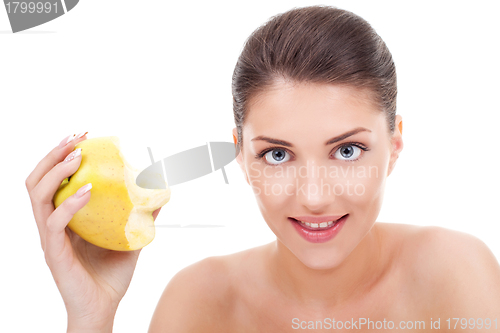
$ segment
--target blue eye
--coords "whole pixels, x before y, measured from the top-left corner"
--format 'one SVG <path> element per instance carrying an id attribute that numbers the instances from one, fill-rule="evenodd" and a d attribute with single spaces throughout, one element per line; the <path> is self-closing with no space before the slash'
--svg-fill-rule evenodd
<path id="1" fill-rule="evenodd" d="M 361 153 L 361 148 L 355 145 L 345 145 L 343 146 L 342 146 L 335 152 L 334 157 L 337 159 L 348 161 L 354 161 L 358 158 Z"/>
<path id="2" fill-rule="evenodd" d="M 357 161 L 362 151 L 369 151 L 370 149 L 360 143 L 345 143 L 336 150 L 334 154 L 334 158 L 342 161 L 351 162 Z M 265 158 L 265 163 L 272 165 L 279 165 L 285 162 L 289 161 L 292 156 L 287 150 L 279 147 L 275 147 L 273 148 L 268 148 L 257 154 L 255 156 L 256 159 L 260 159 Z"/>
<path id="3" fill-rule="evenodd" d="M 268 151 L 261 155 L 266 159 L 266 161 L 270 164 L 280 164 L 289 160 L 290 156 L 286 150 L 282 149 L 273 149 L 269 151 Z"/>

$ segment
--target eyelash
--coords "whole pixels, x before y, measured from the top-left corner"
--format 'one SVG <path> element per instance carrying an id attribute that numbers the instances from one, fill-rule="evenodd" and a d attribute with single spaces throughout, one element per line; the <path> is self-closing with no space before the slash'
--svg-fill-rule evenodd
<path id="1" fill-rule="evenodd" d="M 274 146 L 265 149 L 257 154 L 255 156 L 256 159 L 263 159 L 264 155 L 271 151 L 280 149 L 285 151 L 289 154 L 292 155 L 289 151 L 289 150 L 280 146 Z M 360 143 L 356 142 L 349 142 L 343 144 L 339 146 L 335 149 L 333 150 L 333 154 L 338 150 L 341 148 L 348 146 L 355 146 L 364 151 L 368 151 L 371 150 L 364 145 Z M 357 159 L 353 160 L 343 160 L 346 162 L 355 162 L 359 160 L 362 154 Z M 282 164 L 272 164 L 265 162 L 267 164 L 273 166 L 277 166 Z"/>

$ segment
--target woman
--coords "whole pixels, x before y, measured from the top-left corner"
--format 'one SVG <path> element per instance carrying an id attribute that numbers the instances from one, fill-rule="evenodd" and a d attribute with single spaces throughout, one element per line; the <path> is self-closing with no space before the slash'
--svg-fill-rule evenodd
<path id="1" fill-rule="evenodd" d="M 168 284 L 153 315 L 149 332 L 281 332 L 299 329 L 350 329 L 362 331 L 376 329 L 449 330 L 472 331 L 480 327 L 496 331 L 500 317 L 500 266 L 491 251 L 478 239 L 466 234 L 436 227 L 423 227 L 375 222 L 381 207 L 386 178 L 390 175 L 402 150 L 402 117 L 396 114 L 396 73 L 391 54 L 383 42 L 366 21 L 347 11 L 325 6 L 315 6 L 295 9 L 274 17 L 250 36 L 237 63 L 233 77 L 233 97 L 236 128 L 232 131 L 237 145 L 237 160 L 248 183 L 252 188 L 265 221 L 277 237 L 276 242 L 231 255 L 207 258 L 180 271 Z M 128 288 L 140 252 L 116 252 L 102 249 L 85 242 L 66 227 L 73 214 L 89 202 L 91 190 L 85 187 L 54 210 L 51 200 L 59 184 L 78 169 L 81 159 L 72 152 L 75 145 L 87 137 L 83 134 L 65 139 L 44 158 L 26 180 L 47 263 L 65 302 L 68 314 L 68 331 L 110 332 L 119 302 Z"/>

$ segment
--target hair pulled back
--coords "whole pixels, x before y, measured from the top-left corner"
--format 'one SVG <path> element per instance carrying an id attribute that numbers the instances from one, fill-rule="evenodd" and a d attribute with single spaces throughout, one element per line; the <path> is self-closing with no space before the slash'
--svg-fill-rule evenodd
<path id="1" fill-rule="evenodd" d="M 384 42 L 367 21 L 351 12 L 330 6 L 310 6 L 299 8 L 295 8 L 272 17 L 248 37 L 234 69 L 232 80 L 233 110 L 238 136 L 237 154 L 242 147 L 242 130 L 248 110 L 249 99 L 274 85 L 279 79 L 300 83 L 317 83 L 347 85 L 358 88 L 368 88 L 372 93 L 381 111 L 385 112 L 390 133 L 394 133 L 396 108 L 397 87 L 395 66 L 390 52 Z"/>

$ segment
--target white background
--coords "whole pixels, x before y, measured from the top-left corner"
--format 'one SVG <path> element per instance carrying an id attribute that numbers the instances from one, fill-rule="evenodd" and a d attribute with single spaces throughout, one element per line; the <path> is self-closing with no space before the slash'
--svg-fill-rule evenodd
<path id="1" fill-rule="evenodd" d="M 2 311 L 0 331 L 17 332 L 64 332 L 66 325 L 65 307 L 44 258 L 24 181 L 41 158 L 70 133 L 89 131 L 88 138 L 112 135 L 119 136 L 127 159 L 140 170 L 149 165 L 148 145 L 158 159 L 213 141 L 232 141 L 233 115 L 232 111 L 231 76 L 238 56 L 247 37 L 270 17 L 295 7 L 319 4 L 334 5 L 354 12 L 370 22 L 387 44 L 394 57 L 398 76 L 398 113 L 403 116 L 404 148 L 394 173 L 388 178 L 384 206 L 377 221 L 425 225 L 435 225 L 462 231 L 480 237 L 500 259 L 498 200 L 499 176 L 499 58 L 498 39 L 500 28 L 496 1 L 459 2 L 455 1 L 246 1 L 221 2 L 207 1 L 94 1 L 82 0 L 72 11 L 56 20 L 22 33 L 12 34 L 5 9 L 0 8 L 0 95 L 2 156 L 1 161 L 2 264 L 0 274 Z M 261 216 L 250 186 L 245 182 L 237 163 L 233 162 L 226 167 L 229 185 L 225 184 L 220 172 L 172 188 L 171 200 L 162 210 L 156 224 L 224 224 L 222 228 L 187 229 L 157 228 L 155 240 L 142 251 L 129 289 L 121 303 L 115 319 L 115 332 L 145 332 L 162 291 L 174 274 L 184 267 L 209 256 L 228 254 L 270 242 L 275 238 Z"/>

